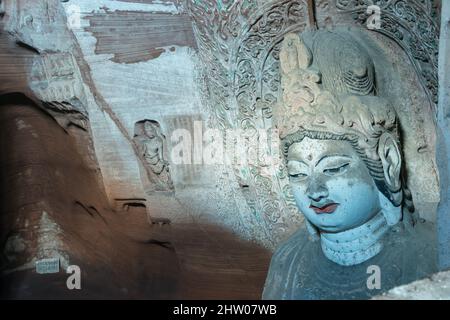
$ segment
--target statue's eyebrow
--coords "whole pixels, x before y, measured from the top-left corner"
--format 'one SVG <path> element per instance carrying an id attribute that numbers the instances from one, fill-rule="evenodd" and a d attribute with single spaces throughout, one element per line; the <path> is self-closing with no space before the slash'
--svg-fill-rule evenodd
<path id="1" fill-rule="evenodd" d="M 335 157 L 344 159 L 349 160 L 353 159 L 351 157 L 340 154 L 327 154 L 329 155 L 324 155 L 323 157 L 318 160 L 315 166 L 317 167 L 320 163 L 321 162 L 326 159 L 329 158 Z"/>
<path id="2" fill-rule="evenodd" d="M 287 161 L 290 162 L 297 162 L 306 166 L 307 166 L 309 165 L 302 160 L 295 157 L 293 158 L 291 157 L 290 159 L 288 156 Z"/>

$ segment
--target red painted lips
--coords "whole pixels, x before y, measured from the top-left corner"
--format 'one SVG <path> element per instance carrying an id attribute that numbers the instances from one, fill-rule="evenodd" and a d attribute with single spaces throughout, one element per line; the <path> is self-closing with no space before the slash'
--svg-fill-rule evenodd
<path id="1" fill-rule="evenodd" d="M 317 207 L 313 205 L 310 205 L 310 208 L 314 210 L 316 214 L 330 214 L 334 212 L 337 208 L 339 204 L 337 203 L 330 203 L 321 207 Z"/>

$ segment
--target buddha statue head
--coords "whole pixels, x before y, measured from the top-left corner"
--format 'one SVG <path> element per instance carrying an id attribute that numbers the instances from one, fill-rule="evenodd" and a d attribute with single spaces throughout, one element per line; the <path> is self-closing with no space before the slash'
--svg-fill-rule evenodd
<path id="1" fill-rule="evenodd" d="M 379 253 L 383 248 L 380 240 L 387 231 L 403 219 L 403 208 L 413 209 L 411 196 L 402 179 L 402 156 L 396 112 L 387 100 L 377 94 L 376 73 L 373 61 L 368 53 L 349 32 L 316 31 L 302 34 L 288 34 L 283 41 L 280 56 L 282 99 L 275 113 L 275 124 L 280 133 L 282 151 L 285 156 L 291 189 L 299 209 L 304 215 L 307 227 L 314 239 L 320 239 L 325 257 L 341 265 L 354 265 L 364 262 Z"/>
<path id="2" fill-rule="evenodd" d="M 155 138 L 158 134 L 157 135 L 157 130 L 155 126 L 155 124 L 150 121 L 145 121 L 143 130 L 146 136 L 151 139 Z"/>

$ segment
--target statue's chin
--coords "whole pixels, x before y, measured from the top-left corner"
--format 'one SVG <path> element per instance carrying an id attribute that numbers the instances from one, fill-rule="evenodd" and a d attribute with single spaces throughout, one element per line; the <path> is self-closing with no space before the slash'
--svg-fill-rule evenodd
<path id="1" fill-rule="evenodd" d="M 318 228 L 320 234 L 321 233 L 338 233 L 343 232 L 349 229 L 342 229 L 338 227 L 320 227 L 322 228 Z"/>
<path id="2" fill-rule="evenodd" d="M 322 233 L 336 233 L 345 232 L 349 230 L 357 228 L 362 225 L 365 223 L 363 222 L 356 224 L 345 224 L 341 222 L 342 223 L 332 223 L 330 222 L 329 224 L 323 223 L 320 224 L 312 222 L 311 221 L 307 216 L 306 218 L 314 229 L 315 229 L 317 233 L 321 234 Z"/>

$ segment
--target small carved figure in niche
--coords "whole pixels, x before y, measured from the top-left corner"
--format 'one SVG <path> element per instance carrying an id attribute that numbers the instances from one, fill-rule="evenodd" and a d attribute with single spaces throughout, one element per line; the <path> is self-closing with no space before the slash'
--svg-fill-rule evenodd
<path id="1" fill-rule="evenodd" d="M 387 99 L 377 95 L 376 74 L 374 64 L 369 54 L 348 31 L 314 31 L 298 35 L 290 34 L 285 37 L 280 55 L 283 97 L 282 102 L 275 111 L 274 119 L 280 132 L 282 150 L 286 159 L 291 188 L 298 207 L 305 217 L 305 225 L 279 247 L 273 256 L 263 295 L 263 299 L 365 299 L 384 292 L 393 287 L 416 280 L 436 271 L 435 238 L 432 226 L 415 215 L 411 195 L 404 180 L 401 147 L 396 112 Z M 372 265 L 378 267 L 381 275 L 374 287 L 368 285 Z"/>
<path id="2" fill-rule="evenodd" d="M 170 176 L 169 165 L 168 161 L 165 160 L 164 155 L 164 147 L 165 137 L 161 132 L 159 124 L 156 121 L 146 120 L 145 121 L 136 123 L 136 133 L 134 138 L 144 159 L 145 163 L 144 165 L 148 172 L 150 181 L 155 183 L 154 187 L 156 191 L 169 191 L 173 189 L 173 184 Z"/>

